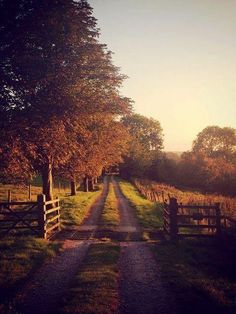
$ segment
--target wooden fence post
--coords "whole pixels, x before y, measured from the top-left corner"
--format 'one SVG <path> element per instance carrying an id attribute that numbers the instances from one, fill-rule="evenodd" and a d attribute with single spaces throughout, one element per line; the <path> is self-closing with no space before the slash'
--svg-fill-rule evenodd
<path id="1" fill-rule="evenodd" d="M 12 194 L 10 188 L 8 191 L 8 203 L 10 203 L 12 199 Z"/>
<path id="2" fill-rule="evenodd" d="M 221 216 L 220 203 L 216 203 L 215 206 L 216 223 L 216 235 L 219 236 L 221 235 Z"/>
<path id="3" fill-rule="evenodd" d="M 31 184 L 29 184 L 28 187 L 28 199 L 31 200 Z"/>
<path id="4" fill-rule="evenodd" d="M 171 240 L 176 240 L 178 235 L 177 217 L 178 207 L 177 199 L 175 198 L 170 198 L 169 206 L 170 230 L 170 236 Z"/>
<path id="5" fill-rule="evenodd" d="M 56 200 L 56 207 L 58 207 L 57 214 L 58 215 L 60 215 L 59 200 L 59 198 L 57 195 Z M 57 218 L 57 223 L 59 223 L 58 230 L 59 232 L 61 230 L 60 217 L 60 216 Z"/>
<path id="6" fill-rule="evenodd" d="M 41 194 L 37 196 L 38 210 L 38 222 L 40 238 L 41 237 L 45 239 L 47 238 L 46 231 L 46 206 L 45 204 L 46 200 L 46 196 L 43 194 Z"/>

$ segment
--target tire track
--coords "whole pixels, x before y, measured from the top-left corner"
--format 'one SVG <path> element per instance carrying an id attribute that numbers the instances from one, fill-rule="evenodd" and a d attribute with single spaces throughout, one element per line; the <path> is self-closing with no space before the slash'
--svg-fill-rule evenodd
<path id="1" fill-rule="evenodd" d="M 71 231 L 68 237 L 63 239 L 63 251 L 52 259 L 43 264 L 41 268 L 35 273 L 33 277 L 23 288 L 17 295 L 14 301 L 14 303 L 19 311 L 16 313 L 29 314 L 35 313 L 48 314 L 58 313 L 58 306 L 60 303 L 61 299 L 69 287 L 74 277 L 78 272 L 79 266 L 83 261 L 92 242 L 90 239 L 93 235 L 97 228 L 97 226 L 108 192 L 108 185 L 107 178 L 105 178 L 103 190 L 101 196 L 94 202 L 89 211 L 88 217 L 84 219 L 84 221 L 80 227 L 76 227 L 73 231 Z M 76 240 L 76 234 L 80 228 L 87 230 L 93 230 L 88 240 Z"/>
<path id="2" fill-rule="evenodd" d="M 148 244 L 144 242 L 120 242 L 121 252 L 119 263 L 119 275 L 120 273 L 119 288 L 120 302 L 119 313 L 124 314 L 132 313 L 139 314 L 175 314 L 174 303 L 172 297 L 165 288 L 161 278 L 161 271 L 157 264 L 152 252 L 150 249 Z M 140 230 L 133 208 L 129 204 L 128 200 L 124 197 L 118 184 L 115 180 L 112 180 L 116 192 L 117 200 L 121 219 L 120 228 L 127 228 L 132 231 Z"/>

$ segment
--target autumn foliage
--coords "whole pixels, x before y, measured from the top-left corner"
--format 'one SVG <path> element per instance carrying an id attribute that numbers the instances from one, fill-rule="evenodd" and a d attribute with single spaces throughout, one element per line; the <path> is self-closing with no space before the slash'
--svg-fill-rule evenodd
<path id="1" fill-rule="evenodd" d="M 91 8 L 86 0 L 74 1 L 70 0 L 34 1 L 17 0 L 13 2 L 4 0 L 0 2 L 0 36 L 1 40 L 0 59 L 1 103 L 0 110 L 1 118 L 0 129 L 1 133 L 0 146 L 1 175 L 8 179 L 25 181 L 37 174 L 41 174 L 43 181 L 43 192 L 48 199 L 52 199 L 52 174 L 56 173 L 74 181 L 86 177 L 100 176 L 103 167 L 122 161 L 121 155 L 125 152 L 128 138 L 126 131 L 119 121 L 122 116 L 131 110 L 131 101 L 120 94 L 119 89 L 125 76 L 120 73 L 118 68 L 113 65 L 110 52 L 105 45 L 98 41 L 99 33 Z"/>

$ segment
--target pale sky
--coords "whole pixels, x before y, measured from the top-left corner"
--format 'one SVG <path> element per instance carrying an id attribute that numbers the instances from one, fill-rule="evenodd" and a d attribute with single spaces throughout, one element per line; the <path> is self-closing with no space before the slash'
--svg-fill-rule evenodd
<path id="1" fill-rule="evenodd" d="M 130 77 L 124 83 L 122 94 L 133 99 L 135 112 L 159 120 L 164 132 L 164 145 L 166 151 L 182 151 L 191 149 L 192 142 L 200 131 L 208 125 L 230 126 L 236 128 L 236 0 L 87 0 L 94 9 L 94 15 L 98 20 L 98 26 L 101 30 L 100 42 L 107 44 L 109 49 L 114 52 L 113 59 L 115 65 L 120 67 L 122 72 Z"/>

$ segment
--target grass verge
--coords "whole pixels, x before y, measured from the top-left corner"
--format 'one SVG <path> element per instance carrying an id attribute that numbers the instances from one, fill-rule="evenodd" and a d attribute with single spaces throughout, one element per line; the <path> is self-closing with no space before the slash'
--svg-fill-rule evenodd
<path id="1" fill-rule="evenodd" d="M 117 200 L 115 195 L 114 188 L 112 183 L 109 183 L 109 192 L 107 198 L 105 202 L 100 221 L 100 225 L 103 227 L 108 228 L 116 226 L 120 225 L 119 224 L 120 219 L 119 218 L 119 211 L 117 205 Z"/>
<path id="2" fill-rule="evenodd" d="M 53 257 L 60 250 L 60 246 L 57 242 L 52 243 L 45 240 L 33 237 L 27 237 L 17 238 L 10 237 L 0 240 L 0 308 L 0 312 L 7 313 L 8 303 L 14 294 L 21 284 L 25 282 L 35 270 L 35 269 L 41 265 L 46 258 Z"/>
<path id="3" fill-rule="evenodd" d="M 65 314 L 88 313 L 101 313 L 105 314 L 116 313 L 118 308 L 118 269 L 117 265 L 120 251 L 119 246 L 111 243 L 97 243 L 90 246 L 88 254 L 81 267 L 70 290 L 63 300 L 64 305 L 62 307 L 61 313 Z"/>
<path id="4" fill-rule="evenodd" d="M 175 296 L 175 302 L 178 307 L 178 313 L 185 314 L 189 313 L 196 314 L 202 313 L 227 314 L 236 313 L 236 271 L 235 264 L 236 260 L 235 249 L 233 246 L 227 246 L 212 239 L 205 240 L 189 239 L 185 239 L 176 244 L 168 242 L 159 244 L 154 250 L 155 255 L 162 272 L 163 280 Z"/>
<path id="5" fill-rule="evenodd" d="M 127 199 L 128 199 L 130 203 L 134 208 L 136 212 L 137 217 L 141 225 L 146 228 L 150 228 L 161 229 L 163 225 L 163 219 L 162 215 L 163 211 L 161 204 L 155 203 L 152 202 L 144 198 L 132 184 L 128 182 L 121 180 L 119 180 L 119 184 L 122 192 Z"/>
<path id="6" fill-rule="evenodd" d="M 64 227 L 72 225 L 77 225 L 81 224 L 83 220 L 86 216 L 88 213 L 90 207 L 96 199 L 101 193 L 102 189 L 102 185 L 99 185 L 99 186 L 98 190 L 91 192 L 85 192 L 79 191 L 76 196 L 68 196 L 63 198 L 60 203 L 61 207 L 61 220 L 62 224 Z"/>

